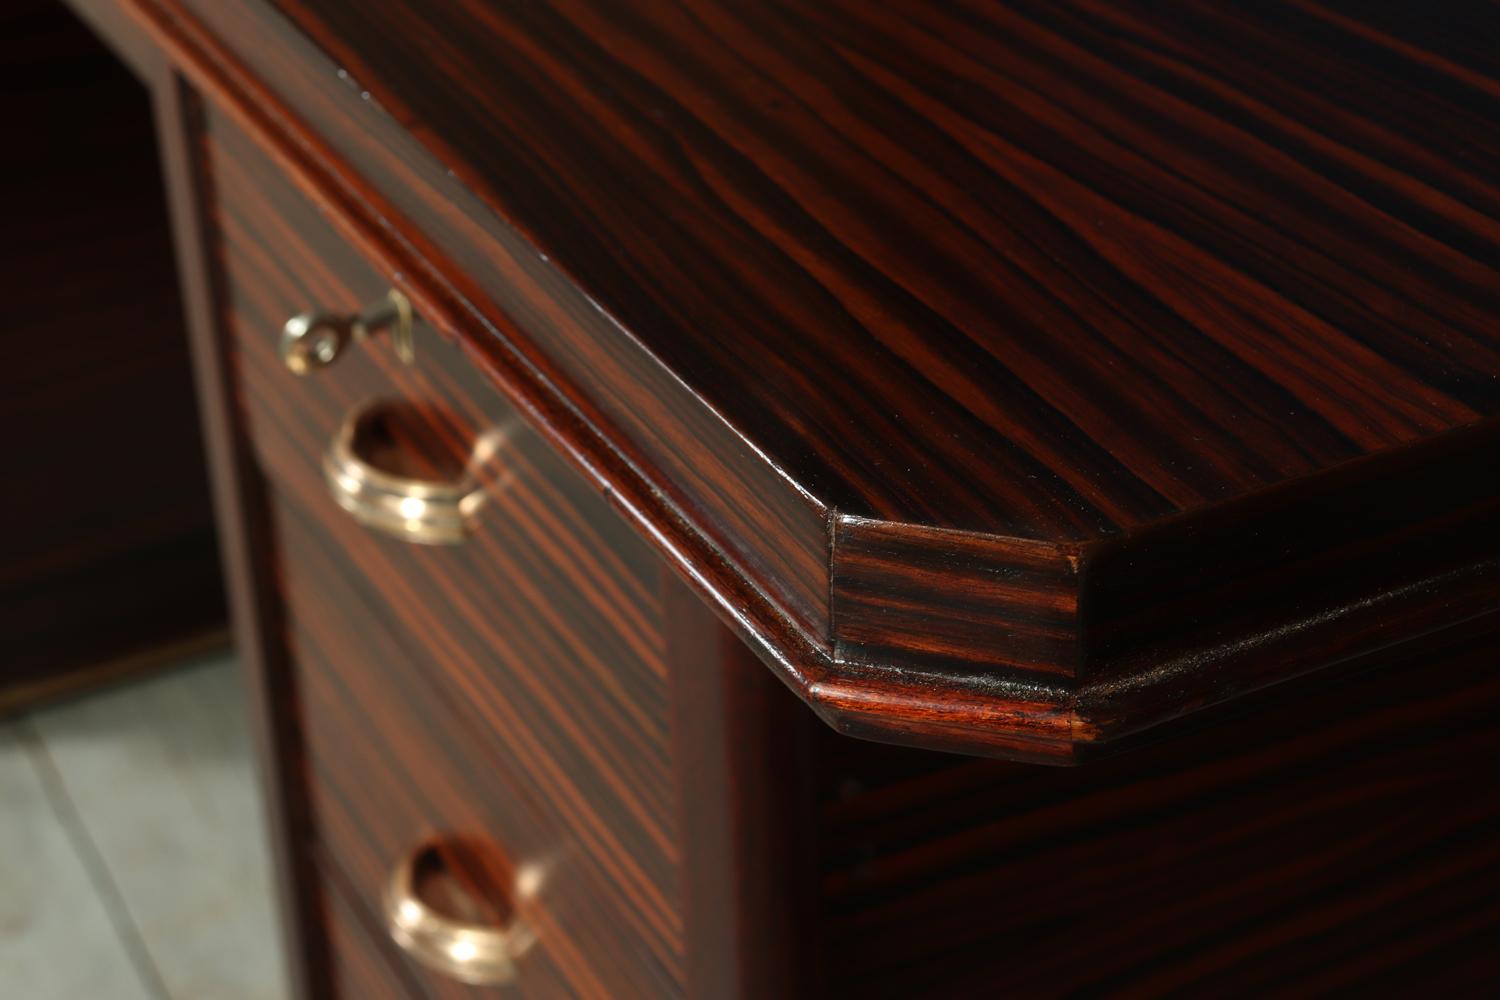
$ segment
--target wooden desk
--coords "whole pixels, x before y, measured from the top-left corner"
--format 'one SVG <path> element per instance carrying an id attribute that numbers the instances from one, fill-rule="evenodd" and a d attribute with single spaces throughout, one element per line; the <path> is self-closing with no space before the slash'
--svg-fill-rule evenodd
<path id="1" fill-rule="evenodd" d="M 1417 8 L 1311 3 L 628 4 L 285 0 L 71 0 L 153 87 L 235 618 L 260 710 L 291 933 L 309 995 L 467 995 L 455 976 L 509 982 L 527 996 L 862 996 L 1476 989 L 1494 974 L 1496 824 L 1494 643 L 1500 422 L 1500 14 L 1476 1 Z"/>

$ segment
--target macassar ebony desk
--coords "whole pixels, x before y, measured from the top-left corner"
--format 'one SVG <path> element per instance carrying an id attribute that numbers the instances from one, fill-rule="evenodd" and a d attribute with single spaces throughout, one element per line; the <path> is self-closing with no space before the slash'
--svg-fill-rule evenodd
<path id="1" fill-rule="evenodd" d="M 451 0 L 70 0 L 69 6 L 149 86 L 236 628 L 258 714 L 297 978 L 308 996 L 704 997 L 1476 993 L 1500 971 L 1497 608 L 1500 583 L 1500 14 L 1490 3 L 1188 2 L 776 3 Z"/>

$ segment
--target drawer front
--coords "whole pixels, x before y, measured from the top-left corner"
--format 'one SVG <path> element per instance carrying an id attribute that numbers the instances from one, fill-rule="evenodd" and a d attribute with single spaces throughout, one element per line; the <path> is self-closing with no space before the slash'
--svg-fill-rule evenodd
<path id="1" fill-rule="evenodd" d="M 378 926 L 372 924 L 342 880 L 331 874 L 324 884 L 326 890 L 323 895 L 323 923 L 330 952 L 329 979 L 334 993 L 341 997 L 357 997 L 361 1000 L 398 1000 L 422 993 L 422 986 L 402 969 L 399 959 L 393 962 Z"/>
<path id="2" fill-rule="evenodd" d="M 285 660 L 297 693 L 296 724 L 306 756 L 314 845 L 323 869 L 344 880 L 365 920 L 377 920 L 391 867 L 430 835 L 478 845 L 478 882 L 520 898 L 504 900 L 536 939 L 516 964 L 523 995 L 658 996 L 681 993 L 683 955 L 677 835 L 658 559 L 590 486 L 517 416 L 460 349 L 418 324 L 415 364 L 403 364 L 387 335 L 351 345 L 328 367 L 299 378 L 278 357 L 279 328 L 288 316 L 311 308 L 351 312 L 384 294 L 387 286 L 248 138 L 210 111 L 200 149 L 209 176 L 211 244 L 215 246 L 237 407 L 267 484 L 274 551 L 263 554 L 281 591 Z M 361 526 L 331 497 L 320 463 L 347 413 L 370 402 L 402 415 L 370 447 L 414 476 L 462 465 L 481 440 L 495 445 L 495 459 L 484 464 L 483 499 L 470 536 L 457 545 L 420 545 Z M 471 994 L 408 962 L 424 992 Z"/>

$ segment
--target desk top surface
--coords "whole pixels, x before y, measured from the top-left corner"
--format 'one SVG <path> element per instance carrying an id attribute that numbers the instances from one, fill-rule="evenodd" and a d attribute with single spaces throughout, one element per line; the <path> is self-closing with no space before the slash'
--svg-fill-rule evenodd
<path id="1" fill-rule="evenodd" d="M 370 217 L 363 236 L 421 272 L 412 293 L 494 365 L 493 371 L 805 698 L 843 729 L 881 738 L 1020 756 L 1068 756 L 1210 703 L 1493 615 L 1500 513 L 1500 126 L 1500 7 L 1486 3 L 1238 2 L 681 3 L 288 0 L 120 0 L 139 9 L 196 74 L 330 191 L 329 209 Z"/>
<path id="2" fill-rule="evenodd" d="M 1500 17 L 1489 3 L 1242 2 L 688 3 L 277 0 L 284 12 L 359 68 L 355 74 L 605 309 L 815 499 L 847 514 L 1053 541 L 1103 538 L 1434 435 L 1495 413 L 1500 400 Z"/>

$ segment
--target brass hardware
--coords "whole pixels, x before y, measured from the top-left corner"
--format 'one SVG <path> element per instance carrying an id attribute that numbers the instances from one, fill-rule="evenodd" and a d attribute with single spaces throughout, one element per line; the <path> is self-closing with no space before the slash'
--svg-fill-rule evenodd
<path id="1" fill-rule="evenodd" d="M 417 874 L 425 866 L 442 864 L 437 841 L 427 841 L 397 864 L 388 881 L 384 899 L 388 933 L 398 946 L 425 966 L 470 985 L 501 985 L 515 981 L 516 962 L 536 940 L 524 923 L 513 917 L 500 927 L 463 922 L 438 913 L 420 898 Z"/>
<path id="2" fill-rule="evenodd" d="M 479 436 L 461 469 L 450 479 L 421 479 L 381 469 L 362 453 L 363 434 L 400 409 L 402 404 L 371 400 L 349 412 L 324 456 L 323 465 L 326 480 L 334 500 L 360 523 L 391 536 L 422 544 L 457 544 L 464 541 L 486 499 L 486 486 L 480 477 L 508 435 L 504 427 L 493 428 Z"/>
<path id="3" fill-rule="evenodd" d="M 391 289 L 385 297 L 357 314 L 343 315 L 319 312 L 302 313 L 289 319 L 283 327 L 280 343 L 280 355 L 287 368 L 297 375 L 304 375 L 331 364 L 349 343 L 360 341 L 389 328 L 398 358 L 408 366 L 414 362 L 413 312 L 409 300 L 399 291 Z"/>

